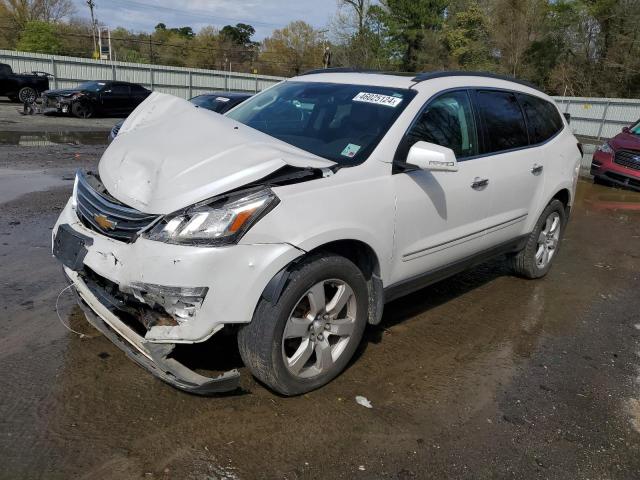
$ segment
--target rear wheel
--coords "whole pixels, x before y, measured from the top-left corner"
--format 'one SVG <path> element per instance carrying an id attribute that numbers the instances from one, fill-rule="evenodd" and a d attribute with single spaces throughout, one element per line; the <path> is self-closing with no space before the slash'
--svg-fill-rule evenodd
<path id="1" fill-rule="evenodd" d="M 36 90 L 31 87 L 23 87 L 18 93 L 18 98 L 21 103 L 30 103 L 28 104 L 34 103 L 37 98 L 37 94 Z"/>
<path id="2" fill-rule="evenodd" d="M 71 109 L 73 115 L 79 118 L 88 118 L 92 117 L 93 113 L 93 109 L 91 105 L 80 102 L 73 102 Z"/>
<path id="3" fill-rule="evenodd" d="M 346 366 L 360 343 L 367 322 L 368 293 L 366 281 L 362 273 L 355 264 L 341 256 L 327 254 L 312 256 L 295 267 L 283 292 L 275 304 L 263 299 L 258 304 L 252 322 L 242 327 L 238 334 L 239 349 L 244 362 L 254 376 L 277 392 L 286 395 L 301 394 L 323 386 L 337 376 Z"/>
<path id="4" fill-rule="evenodd" d="M 566 222 L 566 211 L 563 203 L 555 199 L 545 208 L 528 238 L 524 249 L 511 257 L 511 262 L 514 272 L 523 277 L 532 279 L 541 277 L 547 274 L 559 248 L 561 238 Z"/>

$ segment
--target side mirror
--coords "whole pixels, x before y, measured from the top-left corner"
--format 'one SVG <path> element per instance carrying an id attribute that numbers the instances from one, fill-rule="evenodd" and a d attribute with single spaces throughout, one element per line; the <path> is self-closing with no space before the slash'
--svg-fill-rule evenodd
<path id="1" fill-rule="evenodd" d="M 410 149 L 407 158 L 407 163 L 415 166 L 423 170 L 432 171 L 439 171 L 454 172 L 458 171 L 458 166 L 455 154 L 452 149 L 431 143 L 420 141 L 414 144 Z"/>
<path id="2" fill-rule="evenodd" d="M 564 118 L 566 119 L 567 123 L 571 123 L 571 115 L 572 114 L 564 112 L 566 113 L 563 113 Z"/>
<path id="3" fill-rule="evenodd" d="M 622 132 L 624 133 L 628 133 L 630 132 L 630 128 L 627 126 L 626 126 L 622 128 Z"/>

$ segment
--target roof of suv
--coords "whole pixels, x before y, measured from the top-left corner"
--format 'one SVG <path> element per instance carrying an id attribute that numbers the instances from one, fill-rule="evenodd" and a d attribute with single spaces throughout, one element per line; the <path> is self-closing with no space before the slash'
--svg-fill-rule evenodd
<path id="1" fill-rule="evenodd" d="M 424 81 L 456 77 L 471 77 L 483 79 L 485 84 L 489 80 L 500 82 L 508 82 L 543 92 L 538 87 L 528 82 L 506 76 L 485 72 L 459 71 L 446 71 L 424 72 L 415 74 L 409 73 L 382 72 L 370 70 L 358 70 L 347 68 L 324 69 L 313 70 L 294 77 L 296 81 L 305 81 L 343 83 L 401 88 L 409 88 Z"/>

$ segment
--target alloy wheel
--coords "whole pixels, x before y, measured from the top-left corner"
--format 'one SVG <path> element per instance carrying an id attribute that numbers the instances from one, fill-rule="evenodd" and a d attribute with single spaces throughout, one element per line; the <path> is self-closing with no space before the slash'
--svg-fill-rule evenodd
<path id="1" fill-rule="evenodd" d="M 536 264 L 539 269 L 543 269 L 549 264 L 557 249 L 560 237 L 561 223 L 561 219 L 559 213 L 554 211 L 547 217 L 543 228 L 540 232 L 538 239 L 536 252 L 535 256 Z"/>
<path id="2" fill-rule="evenodd" d="M 356 324 L 357 302 L 352 288 L 342 280 L 328 279 L 316 283 L 299 299 L 290 314 L 284 329 L 282 341 L 282 354 L 285 365 L 289 372 L 298 378 L 311 378 L 329 371 L 344 351 L 352 338 Z"/>
<path id="3" fill-rule="evenodd" d="M 35 90 L 31 88 L 27 87 L 24 87 L 19 93 L 19 100 L 23 103 L 30 103 L 28 104 L 34 103 L 37 97 L 37 94 Z"/>

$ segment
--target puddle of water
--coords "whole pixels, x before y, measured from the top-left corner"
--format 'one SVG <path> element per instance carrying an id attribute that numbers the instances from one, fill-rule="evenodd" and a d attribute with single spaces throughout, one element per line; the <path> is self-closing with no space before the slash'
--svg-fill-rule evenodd
<path id="1" fill-rule="evenodd" d="M 70 180 L 64 180 L 59 176 L 48 174 L 41 171 L 27 170 L 17 170 L 0 168 L 0 203 L 6 203 L 28 193 L 46 190 L 60 186 L 72 184 Z"/>
<path id="2" fill-rule="evenodd" d="M 636 214 L 640 214 L 640 192 L 636 192 L 628 189 L 600 185 L 596 185 L 591 182 L 583 180 L 579 182 L 576 198 L 576 205 L 591 211 L 615 211 Z"/>
<path id="3" fill-rule="evenodd" d="M 0 145 L 7 145 L 37 147 L 45 147 L 55 145 L 106 145 L 107 141 L 108 133 L 104 131 L 79 131 L 72 132 L 60 131 L 58 132 L 0 132 Z"/>

